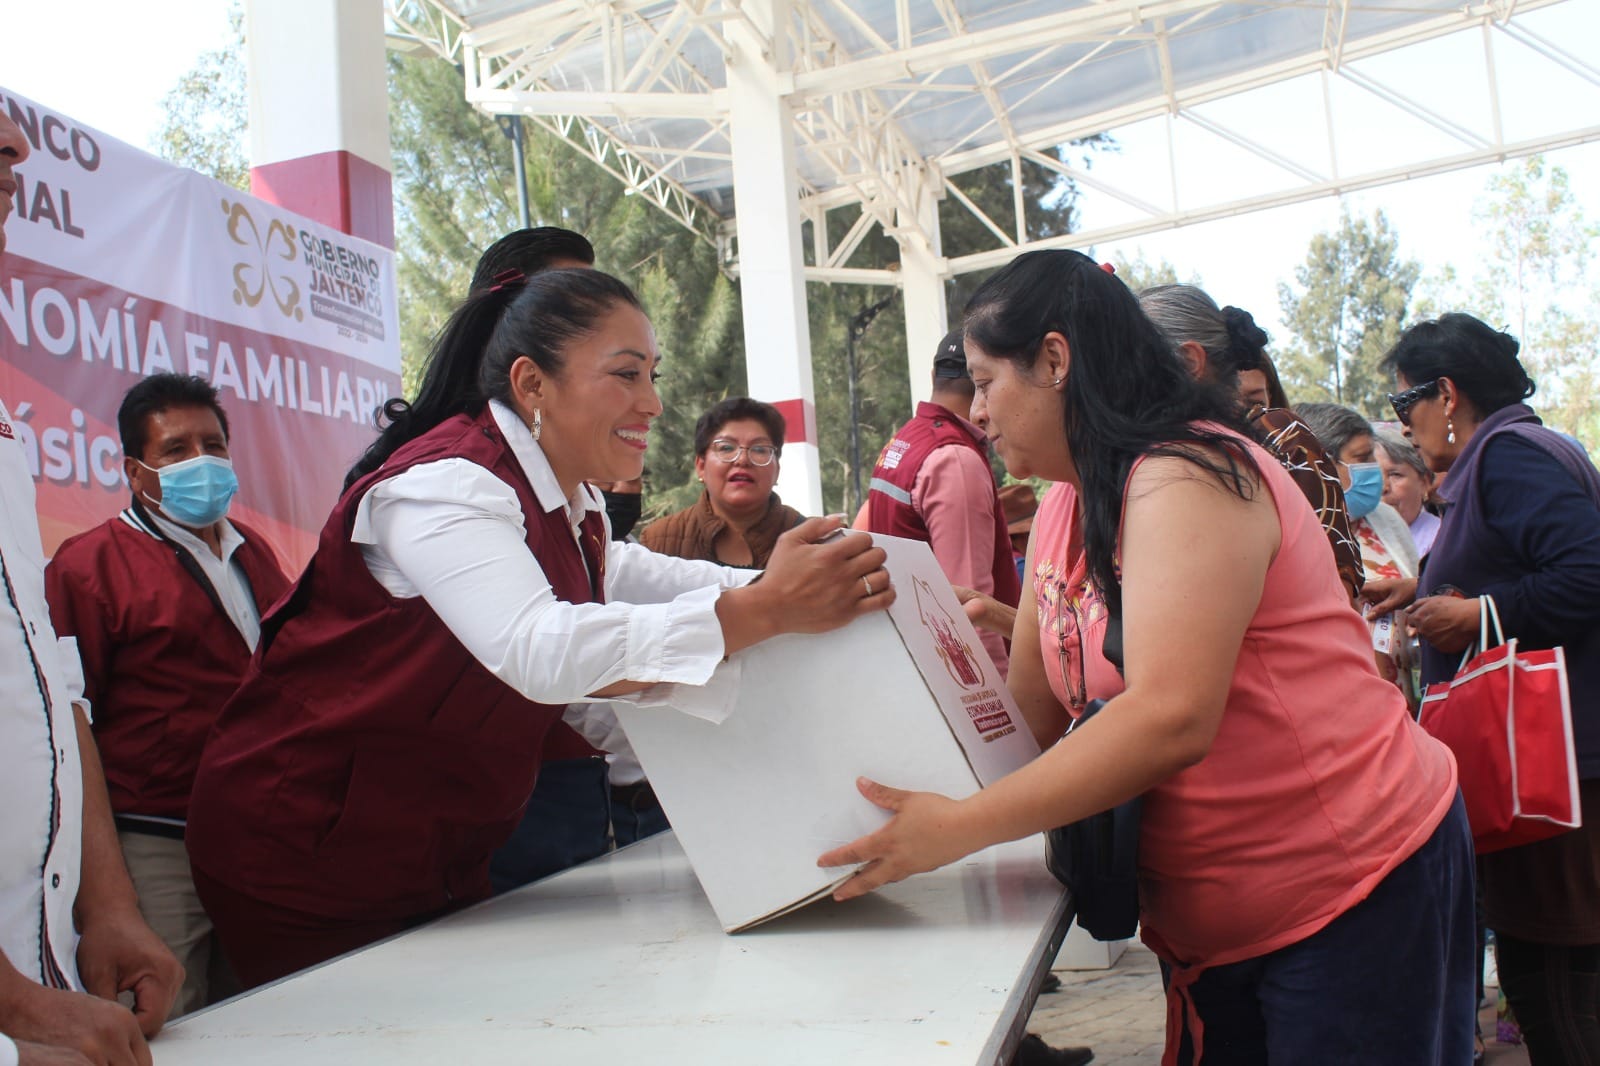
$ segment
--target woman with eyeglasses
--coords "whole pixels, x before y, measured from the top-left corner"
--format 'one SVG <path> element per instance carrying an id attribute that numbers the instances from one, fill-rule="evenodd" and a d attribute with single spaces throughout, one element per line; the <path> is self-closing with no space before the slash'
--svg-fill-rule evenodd
<path id="1" fill-rule="evenodd" d="M 1423 639 L 1422 680 L 1426 684 L 1449 680 L 1480 633 L 1479 596 L 1492 596 L 1506 634 L 1527 649 L 1565 646 L 1584 826 L 1540 842 L 1480 856 L 1487 926 L 1495 930 L 1499 979 L 1521 1027 L 1534 1065 L 1600 1061 L 1600 476 L 1580 445 L 1546 427 L 1524 402 L 1536 389 L 1518 357 L 1519 341 L 1466 314 L 1450 314 L 1410 327 L 1384 359 L 1400 390 L 1389 401 L 1430 470 L 1445 476 L 1437 491 L 1446 506 L 1421 577 L 1421 588 L 1434 593 L 1414 601 L 1410 622 Z"/>
<path id="2" fill-rule="evenodd" d="M 882 551 L 860 537 L 817 543 L 840 526 L 838 517 L 812 519 L 780 539 L 759 584 L 749 574 L 609 540 L 603 501 L 586 482 L 631 480 L 641 473 L 652 423 L 663 409 L 654 383 L 660 359 L 651 325 L 631 289 L 598 270 L 551 270 L 526 278 L 513 272 L 467 297 L 438 340 L 416 401 L 387 403 L 389 424 L 332 511 L 305 574 L 264 619 L 257 655 L 209 735 L 194 786 L 187 840 L 197 890 L 240 979 L 253 987 L 489 896 L 489 858 L 517 826 L 534 787 L 551 727 L 589 700 L 633 699 L 667 714 L 690 702 L 729 655 L 782 632 L 825 632 L 893 602 Z"/>
<path id="3" fill-rule="evenodd" d="M 681 558 L 710 561 L 737 568 L 766 568 L 780 534 L 804 521 L 804 515 L 782 503 L 775 491 L 784 436 L 784 419 L 774 406 L 745 396 L 723 399 L 701 416 L 695 428 L 695 474 L 705 487 L 699 499 L 686 508 L 653 522 L 639 534 L 640 542 L 652 550 Z"/>
<path id="4" fill-rule="evenodd" d="M 965 310 L 965 347 L 976 395 L 972 412 L 1015 478 L 1035 476 L 1072 486 L 1076 503 L 1058 521 L 1037 520 L 1031 541 L 1032 594 L 1021 599 L 1008 686 L 1045 752 L 1031 764 L 962 800 L 860 780 L 860 791 L 895 816 L 880 830 L 820 856 L 821 866 L 868 863 L 835 893 L 843 899 L 1144 795 L 1138 850 L 1141 935 L 1163 961 L 1168 991 L 1167 1062 L 1210 1066 L 1321 1063 L 1459 1066 L 1470 1060 L 1473 1009 L 1471 844 L 1450 753 L 1406 715 L 1401 695 L 1375 672 L 1367 629 L 1348 603 L 1321 526 L 1286 470 L 1234 423 L 1238 397 L 1193 379 L 1124 284 L 1074 251 L 1023 254 L 981 286 Z M 1105 656 L 1117 624 L 1125 679 Z M 1064 737 L 1065 727 L 1099 697 L 1106 705 Z"/>

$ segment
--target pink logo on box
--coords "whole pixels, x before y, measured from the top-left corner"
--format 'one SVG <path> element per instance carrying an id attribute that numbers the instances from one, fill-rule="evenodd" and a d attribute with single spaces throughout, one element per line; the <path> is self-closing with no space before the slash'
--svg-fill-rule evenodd
<path id="1" fill-rule="evenodd" d="M 915 586 L 920 621 L 933 637 L 935 649 L 953 679 L 964 689 L 973 689 L 985 684 L 984 671 L 974 648 L 957 633 L 954 620 L 937 601 L 929 584 L 920 578 L 915 578 Z"/>
<path id="2" fill-rule="evenodd" d="M 962 698 L 963 706 L 977 731 L 981 734 L 988 734 L 983 737 L 985 743 L 1013 732 L 1015 728 L 1003 701 L 996 690 L 991 688 Z"/>

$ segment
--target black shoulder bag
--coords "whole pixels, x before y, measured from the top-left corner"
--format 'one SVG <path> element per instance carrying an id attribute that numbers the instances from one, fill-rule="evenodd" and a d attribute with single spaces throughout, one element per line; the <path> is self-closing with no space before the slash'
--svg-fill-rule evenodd
<path id="1" fill-rule="evenodd" d="M 1046 861 L 1049 871 L 1070 890 L 1078 924 L 1096 940 L 1112 941 L 1132 938 L 1139 919 L 1137 863 L 1142 797 L 1136 797 L 1105 811 L 1049 831 L 1046 835 Z M 1110 611 L 1103 647 L 1104 656 L 1123 673 L 1122 625 L 1119 611 Z M 1107 701 L 1091 700 L 1062 740 L 1105 706 Z"/>

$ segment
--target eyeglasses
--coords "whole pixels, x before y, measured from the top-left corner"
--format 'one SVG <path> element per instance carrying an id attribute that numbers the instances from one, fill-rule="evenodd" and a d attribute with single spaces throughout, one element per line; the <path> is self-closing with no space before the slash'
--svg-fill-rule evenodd
<path id="1" fill-rule="evenodd" d="M 741 445 L 731 439 L 719 438 L 712 441 L 707 452 L 720 462 L 731 464 L 739 460 L 743 456 L 747 457 L 751 464 L 758 467 L 764 467 L 770 465 L 778 455 L 778 449 L 770 444 Z"/>
<path id="2" fill-rule="evenodd" d="M 1437 378 L 1395 394 L 1389 394 L 1387 398 L 1402 426 L 1411 426 L 1410 411 L 1415 404 L 1437 392 L 1440 380 Z"/>

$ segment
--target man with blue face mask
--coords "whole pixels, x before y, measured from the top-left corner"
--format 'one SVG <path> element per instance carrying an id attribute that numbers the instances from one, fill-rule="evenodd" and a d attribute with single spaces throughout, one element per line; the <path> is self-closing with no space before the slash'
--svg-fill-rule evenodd
<path id="1" fill-rule="evenodd" d="M 183 963 L 188 974 L 173 1015 L 194 1010 L 231 991 L 209 924 L 193 888 L 183 837 L 195 767 L 211 723 L 244 674 L 259 637 L 260 617 L 288 585 L 273 549 L 258 532 L 226 516 L 239 485 L 230 460 L 228 422 L 214 389 L 199 377 L 163 374 L 146 378 L 127 393 L 117 415 L 132 501 L 117 517 L 62 544 L 46 573 L 47 594 L 57 632 L 77 639 L 122 850 L 147 920 Z"/>

